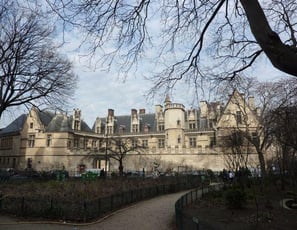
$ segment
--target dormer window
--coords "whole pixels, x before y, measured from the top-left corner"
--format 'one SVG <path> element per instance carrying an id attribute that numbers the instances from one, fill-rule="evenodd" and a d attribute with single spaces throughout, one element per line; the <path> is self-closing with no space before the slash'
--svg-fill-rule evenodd
<path id="1" fill-rule="evenodd" d="M 150 127 L 149 124 L 145 124 L 144 127 L 144 131 L 145 133 L 149 132 Z"/>
<path id="2" fill-rule="evenodd" d="M 113 134 L 113 127 L 111 126 L 107 126 L 107 134 Z"/>
<path id="3" fill-rule="evenodd" d="M 159 124 L 158 129 L 158 131 L 164 131 L 164 124 Z"/>
<path id="4" fill-rule="evenodd" d="M 189 123 L 189 129 L 195 129 L 196 128 L 196 124 L 194 123 Z"/>
<path id="5" fill-rule="evenodd" d="M 76 120 L 74 122 L 74 130 L 79 130 L 79 122 L 80 121 Z"/>
<path id="6" fill-rule="evenodd" d="M 133 124 L 132 127 L 132 132 L 138 132 L 138 125 L 137 124 Z"/>
<path id="7" fill-rule="evenodd" d="M 119 133 L 124 133 L 126 127 L 124 125 L 120 125 L 119 129 Z"/>
<path id="8" fill-rule="evenodd" d="M 31 128 L 29 129 L 33 129 L 33 122 L 31 122 L 29 127 Z"/>

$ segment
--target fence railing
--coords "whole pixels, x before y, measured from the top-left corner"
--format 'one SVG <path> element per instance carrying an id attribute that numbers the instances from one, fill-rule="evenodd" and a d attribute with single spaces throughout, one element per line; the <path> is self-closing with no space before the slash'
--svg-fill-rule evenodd
<path id="1" fill-rule="evenodd" d="M 190 217 L 186 215 L 185 214 L 183 210 L 188 205 L 193 203 L 197 200 L 203 197 L 203 194 L 213 191 L 217 191 L 223 188 L 223 184 L 219 183 L 215 183 L 217 184 L 212 184 L 207 186 L 203 186 L 194 190 L 191 191 L 185 194 L 178 199 L 175 204 L 176 224 L 178 230 L 199 230 L 199 217 L 195 216 Z"/>
<path id="2" fill-rule="evenodd" d="M 0 196 L 0 213 L 12 214 L 23 217 L 27 217 L 44 218 L 48 219 L 78 222 L 87 222 L 101 217 L 111 212 L 126 206 L 132 203 L 146 199 L 152 198 L 157 196 L 189 189 L 199 186 L 201 183 L 201 178 L 196 176 L 187 176 L 175 183 L 155 185 L 151 187 L 142 188 L 125 191 L 105 197 L 88 200 L 80 200 L 74 201 L 58 200 L 53 197 L 43 198 L 18 197 L 8 196 Z"/>

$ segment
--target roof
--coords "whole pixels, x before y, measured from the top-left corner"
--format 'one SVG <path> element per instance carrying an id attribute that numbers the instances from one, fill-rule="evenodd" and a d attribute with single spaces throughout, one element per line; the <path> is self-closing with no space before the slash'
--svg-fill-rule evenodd
<path id="1" fill-rule="evenodd" d="M 23 114 L 21 115 L 7 126 L 8 127 L 3 128 L 0 132 L 0 135 L 6 135 L 15 133 L 19 133 L 22 129 L 25 122 L 27 115 L 25 114 Z"/>
<path id="2" fill-rule="evenodd" d="M 42 111 L 36 110 L 36 111 L 41 122 L 44 126 L 46 132 L 73 132 L 72 126 L 72 122 L 73 118 L 72 116 L 69 117 L 63 114 L 54 114 L 53 112 L 49 111 Z M 28 114 L 22 114 L 16 119 L 6 127 L 0 130 L 0 134 L 1 136 L 6 135 L 15 134 L 19 133 L 22 129 L 27 118 Z M 81 121 L 81 130 L 79 131 L 88 132 L 92 132 L 91 128 L 83 121 Z"/>
<path id="3" fill-rule="evenodd" d="M 152 132 L 156 131 L 155 116 L 155 114 L 141 114 L 139 115 L 140 121 L 140 132 L 144 131 L 144 126 L 147 125 L 149 126 L 149 131 Z M 122 116 L 116 116 L 116 127 L 115 133 L 119 132 L 120 127 L 124 127 L 124 132 L 132 132 L 131 127 L 131 116 L 129 115 L 126 115 Z"/>
<path id="4" fill-rule="evenodd" d="M 119 133 L 119 132 L 122 126 L 123 129 L 122 132 L 132 132 L 131 127 L 131 115 L 122 115 L 118 116 L 115 116 L 115 121 L 116 119 L 115 126 L 115 133 Z M 144 131 L 144 127 L 145 125 L 149 126 L 149 132 L 154 132 L 156 131 L 156 127 L 155 114 L 139 114 L 140 122 L 140 132 Z M 101 120 L 102 124 L 102 128 L 104 128 L 106 120 L 106 118 L 102 118 Z M 95 129 L 95 122 L 92 128 L 93 132 Z"/>
<path id="5" fill-rule="evenodd" d="M 47 124 L 46 131 L 49 132 L 73 132 L 72 126 L 73 116 L 71 116 L 69 117 L 63 114 L 56 114 L 52 119 L 48 125 Z M 88 132 L 92 132 L 91 128 L 82 120 L 81 121 L 81 130 L 79 131 Z"/>
<path id="6" fill-rule="evenodd" d="M 68 117 L 62 114 L 58 114 L 56 115 L 55 115 L 46 128 L 46 131 L 49 132 L 68 132 L 72 131 L 71 128 L 70 122 Z"/>

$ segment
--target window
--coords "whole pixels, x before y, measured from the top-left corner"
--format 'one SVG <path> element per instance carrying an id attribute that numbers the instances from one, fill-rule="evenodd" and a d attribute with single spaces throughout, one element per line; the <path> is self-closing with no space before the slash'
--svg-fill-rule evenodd
<path id="1" fill-rule="evenodd" d="M 181 125 L 180 124 L 180 120 L 177 120 L 177 126 Z"/>
<path id="2" fill-rule="evenodd" d="M 87 149 L 88 147 L 88 139 L 85 139 L 84 142 L 84 149 Z"/>
<path id="3" fill-rule="evenodd" d="M 233 132 L 231 137 L 232 145 L 233 146 L 241 146 L 243 145 L 243 141 L 244 141 L 242 133 L 238 132 L 234 132 L 234 134 Z"/>
<path id="4" fill-rule="evenodd" d="M 164 148 L 165 146 L 165 140 L 163 139 L 158 139 L 158 147 L 160 148 Z"/>
<path id="5" fill-rule="evenodd" d="M 29 135 L 28 140 L 28 147 L 33 148 L 35 145 L 35 135 Z"/>
<path id="6" fill-rule="evenodd" d="M 211 148 L 215 146 L 216 144 L 216 138 L 217 137 L 214 136 L 210 137 L 210 146 Z"/>
<path id="7" fill-rule="evenodd" d="M 97 142 L 98 141 L 94 140 L 92 142 L 92 147 L 93 149 L 97 149 L 98 145 L 97 147 Z"/>
<path id="8" fill-rule="evenodd" d="M 3 137 L 1 140 L 0 149 L 11 149 L 13 145 L 13 141 L 12 137 Z"/>
<path id="9" fill-rule="evenodd" d="M 132 127 L 132 132 L 138 132 L 138 124 L 133 124 Z"/>
<path id="10" fill-rule="evenodd" d="M 132 140 L 132 147 L 136 148 L 138 144 L 138 141 L 136 140 Z"/>
<path id="11" fill-rule="evenodd" d="M 258 143 L 259 142 L 259 138 L 257 132 L 252 132 L 252 139 L 253 143 Z"/>
<path id="12" fill-rule="evenodd" d="M 79 148 L 79 140 L 80 139 L 76 138 L 74 140 L 74 148 Z"/>
<path id="13" fill-rule="evenodd" d="M 119 133 L 122 133 L 120 134 L 124 133 L 125 129 L 125 125 L 120 125 L 119 129 Z"/>
<path id="14" fill-rule="evenodd" d="M 72 142 L 70 138 L 67 142 L 67 148 L 71 148 L 72 146 Z"/>
<path id="15" fill-rule="evenodd" d="M 179 145 L 181 142 L 181 138 L 179 134 L 177 141 Z"/>
<path id="16" fill-rule="evenodd" d="M 28 158 L 27 161 L 27 167 L 28 169 L 32 168 L 32 158 Z"/>
<path id="17" fill-rule="evenodd" d="M 194 137 L 190 138 L 189 139 L 189 143 L 191 148 L 195 148 L 196 146 L 196 138 Z"/>
<path id="18" fill-rule="evenodd" d="M 164 131 L 164 124 L 159 124 L 158 129 L 160 131 Z"/>
<path id="19" fill-rule="evenodd" d="M 30 125 L 30 129 L 33 129 L 33 122 L 31 122 Z"/>
<path id="20" fill-rule="evenodd" d="M 242 124 L 242 116 L 241 111 L 237 111 L 236 114 L 236 118 L 237 124 Z"/>
<path id="21" fill-rule="evenodd" d="M 50 134 L 47 135 L 47 139 L 46 146 L 49 147 L 50 147 L 52 142 L 52 135 Z"/>
<path id="22" fill-rule="evenodd" d="M 79 130 L 79 123 L 81 123 L 77 120 L 75 120 L 74 123 L 74 130 Z"/>
<path id="23" fill-rule="evenodd" d="M 209 120 L 209 128 L 213 128 L 213 120 Z"/>
<path id="24" fill-rule="evenodd" d="M 149 124 L 145 124 L 144 127 L 144 131 L 145 133 L 149 132 L 150 129 L 150 125 Z"/>
<path id="25" fill-rule="evenodd" d="M 147 148 L 148 148 L 148 140 L 142 140 L 142 147 Z"/>
<path id="26" fill-rule="evenodd" d="M 113 133 L 112 130 L 113 132 L 113 127 L 111 126 L 107 126 L 107 134 L 112 134 Z"/>
<path id="27" fill-rule="evenodd" d="M 190 124 L 189 122 L 189 129 L 195 129 L 196 128 L 196 124 L 191 122 Z"/>

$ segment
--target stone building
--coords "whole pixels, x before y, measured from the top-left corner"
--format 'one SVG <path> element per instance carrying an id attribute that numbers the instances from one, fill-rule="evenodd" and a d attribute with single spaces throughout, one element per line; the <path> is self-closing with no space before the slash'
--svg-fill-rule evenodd
<path id="1" fill-rule="evenodd" d="M 235 90 L 224 107 L 221 102 L 211 102 L 201 101 L 198 109 L 186 109 L 184 105 L 172 102 L 167 96 L 163 105 L 155 105 L 155 113 L 146 113 L 145 109 L 131 109 L 130 115 L 117 115 L 113 109 L 108 109 L 107 117 L 97 118 L 91 128 L 83 121 L 81 110 L 75 108 L 71 117 L 65 114 L 42 111 L 32 108 L 28 114 L 23 114 L 9 125 L 0 131 L 0 168 L 16 168 L 20 169 L 31 168 L 38 170 L 48 170 L 65 168 L 70 171 L 78 171 L 85 168 L 105 168 L 109 171 L 117 170 L 117 162 L 109 158 L 107 149 L 101 151 L 108 142 L 108 138 L 115 137 L 124 139 L 134 137 L 139 145 L 145 147 L 144 151 L 128 153 L 124 160 L 124 170 L 142 170 L 151 171 L 157 164 L 160 171 L 199 170 L 204 169 L 221 170 L 227 167 L 225 153 L 229 151 L 222 144 L 223 138 L 238 129 L 245 129 L 249 127 L 251 134 L 259 124 L 252 97 L 247 103 L 240 93 Z M 249 157 L 249 164 L 254 166 L 258 164 L 257 156 L 252 147 L 247 149 Z"/>

